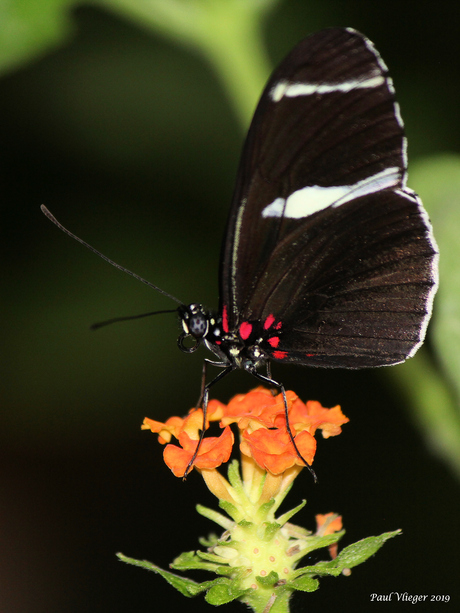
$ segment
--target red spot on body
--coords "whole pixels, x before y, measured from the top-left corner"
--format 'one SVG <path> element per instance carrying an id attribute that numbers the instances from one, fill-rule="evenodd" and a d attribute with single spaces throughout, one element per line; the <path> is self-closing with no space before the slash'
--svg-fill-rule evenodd
<path id="1" fill-rule="evenodd" d="M 245 340 L 249 337 L 252 331 L 252 324 L 245 322 L 241 323 L 241 324 L 239 328 L 239 332 L 242 339 Z"/>
<path id="2" fill-rule="evenodd" d="M 313 357 L 316 355 L 312 353 L 307 353 L 306 356 L 309 357 Z"/>
<path id="3" fill-rule="evenodd" d="M 263 326 L 266 331 L 273 323 L 274 323 L 275 319 L 274 315 L 272 314 L 270 314 L 266 319 Z"/>
<path id="4" fill-rule="evenodd" d="M 287 355 L 288 355 L 286 351 L 274 351 L 273 354 L 273 358 L 281 360 L 287 357 Z"/>
<path id="5" fill-rule="evenodd" d="M 278 337 L 272 337 L 268 339 L 268 343 L 274 348 L 278 347 L 280 340 L 280 338 Z"/>
<path id="6" fill-rule="evenodd" d="M 215 343 L 216 345 L 220 345 L 222 341 L 218 340 L 216 340 Z"/>
<path id="7" fill-rule="evenodd" d="M 222 319 L 222 326 L 225 333 L 229 333 L 228 320 L 227 306 L 225 305 L 223 306 Z"/>
<path id="8" fill-rule="evenodd" d="M 280 321 L 275 325 L 275 329 L 279 330 L 279 328 L 280 330 L 282 326 L 282 322 Z"/>

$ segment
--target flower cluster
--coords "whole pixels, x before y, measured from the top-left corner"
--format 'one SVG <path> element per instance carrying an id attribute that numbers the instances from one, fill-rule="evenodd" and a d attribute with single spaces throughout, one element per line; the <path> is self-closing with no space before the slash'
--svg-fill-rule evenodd
<path id="1" fill-rule="evenodd" d="M 286 403 L 282 394 L 274 396 L 269 390 L 259 387 L 244 395 L 237 395 L 227 405 L 212 399 L 208 405 L 206 431 L 212 422 L 217 422 L 222 431 L 219 436 L 205 436 L 196 452 L 204 419 L 201 409 L 191 411 L 186 418 L 172 417 L 163 423 L 146 418 L 142 427 L 158 434 L 159 442 L 165 445 L 164 460 L 175 476 L 183 477 L 193 459 L 193 467 L 200 473 L 226 515 L 198 504 L 197 511 L 220 526 L 224 531 L 220 537 L 214 534 L 200 541 L 207 550 L 182 553 L 169 567 L 182 571 L 202 569 L 219 575 L 216 579 L 197 583 L 191 579 L 174 574 L 144 560 L 140 561 L 118 554 L 121 560 L 159 574 L 183 594 L 191 597 L 203 592 L 208 603 L 218 605 L 237 600 L 250 606 L 255 613 L 288 613 L 290 597 L 294 591 L 312 592 L 318 588 L 320 576 L 350 575 L 350 569 L 366 560 L 399 531 L 365 539 L 338 551 L 338 542 L 344 533 L 341 517 L 333 512 L 316 516 L 317 527 L 315 533 L 290 522 L 292 518 L 305 504 L 305 500 L 295 508 L 276 517 L 277 511 L 306 462 L 313 463 L 316 449 L 315 432 L 321 430 L 324 438 L 340 434 L 342 425 L 349 421 L 337 406 L 328 410 L 315 401 L 302 402 L 294 392 L 286 391 Z M 234 441 L 231 425 L 238 426 L 241 462 L 235 460 L 228 465 L 228 481 L 217 469 L 230 458 Z M 329 559 L 299 568 L 301 558 L 313 551 L 327 547 Z M 288 415 L 290 434 L 286 424 L 286 405 Z M 178 445 L 172 443 L 173 436 L 178 441 Z"/>
<path id="2" fill-rule="evenodd" d="M 220 436 L 204 438 L 193 465 L 199 470 L 216 468 L 229 460 L 234 441 L 233 434 L 229 426 L 236 423 L 240 434 L 240 448 L 243 458 L 250 458 L 261 468 L 274 475 L 280 475 L 289 469 L 297 468 L 297 472 L 305 465 L 292 444 L 286 425 L 284 400 L 282 394 L 274 395 L 267 389 L 259 387 L 246 394 L 237 395 L 226 405 L 216 400 L 211 400 L 208 405 L 206 427 L 211 422 L 218 422 L 223 431 Z M 322 407 L 320 403 L 315 401 L 302 402 L 294 392 L 287 391 L 286 396 L 290 428 L 298 451 L 310 465 L 313 461 L 316 450 L 315 432 L 320 428 L 324 438 L 340 434 L 342 425 L 350 420 L 343 415 L 339 406 L 329 409 Z M 175 476 L 182 477 L 195 451 L 203 421 L 202 409 L 192 410 L 186 418 L 171 417 L 164 423 L 145 418 L 142 428 L 159 434 L 159 442 L 165 444 L 175 437 L 181 446 L 167 444 L 164 452 L 164 460 Z"/>

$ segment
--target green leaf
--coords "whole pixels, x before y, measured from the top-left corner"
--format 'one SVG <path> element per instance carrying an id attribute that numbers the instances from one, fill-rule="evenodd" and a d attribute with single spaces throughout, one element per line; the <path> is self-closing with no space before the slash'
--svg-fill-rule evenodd
<path id="1" fill-rule="evenodd" d="M 306 500 L 303 500 L 298 506 L 285 513 L 279 517 L 278 517 L 276 521 L 282 526 L 287 522 L 296 514 L 306 505 Z M 306 529 L 302 529 L 303 531 Z"/>
<path id="2" fill-rule="evenodd" d="M 460 248 L 459 232 L 460 224 L 460 155 L 439 155 L 415 164 L 411 168 L 411 183 L 420 195 L 429 213 L 440 252 L 440 285 L 436 301 L 436 315 L 432 327 L 433 339 L 439 359 L 456 390 L 458 397 L 460 397 Z"/>
<path id="3" fill-rule="evenodd" d="M 192 597 L 207 589 L 212 582 L 205 582 L 200 584 L 187 578 L 179 576 L 164 570 L 157 566 L 145 560 L 137 560 L 118 553 L 117 556 L 123 562 L 146 569 L 162 576 L 168 583 L 185 596 Z"/>
<path id="4" fill-rule="evenodd" d="M 241 597 L 251 590 L 249 589 L 245 589 L 235 588 L 235 582 L 225 579 L 218 579 L 213 582 L 214 584 L 207 592 L 205 598 L 208 603 L 216 606 L 225 604 Z"/>
<path id="5" fill-rule="evenodd" d="M 330 535 L 320 536 L 309 536 L 305 541 L 307 546 L 301 549 L 298 553 L 293 555 L 293 559 L 300 559 L 312 551 L 322 548 L 327 547 L 336 543 L 342 538 L 345 533 L 345 530 L 343 530 Z"/>
<path id="6" fill-rule="evenodd" d="M 198 540 L 201 546 L 208 548 L 210 548 L 216 546 L 220 540 L 219 536 L 213 533 L 212 533 L 205 537 L 199 537 Z"/>
<path id="7" fill-rule="evenodd" d="M 266 522 L 258 527 L 258 534 L 261 539 L 266 542 L 270 542 L 273 538 L 279 531 L 281 527 L 277 522 Z"/>
<path id="8" fill-rule="evenodd" d="M 389 539 L 400 534 L 402 530 L 391 531 L 375 537 L 369 537 L 355 543 L 343 549 L 335 559 L 325 562 L 320 562 L 315 565 L 301 568 L 296 571 L 299 578 L 305 574 L 309 576 L 324 576 L 328 575 L 333 576 L 338 576 L 345 569 L 352 568 L 362 563 L 377 552 L 383 545 Z"/>
<path id="9" fill-rule="evenodd" d="M 10 70 L 33 58 L 39 54 L 43 54 L 64 41 L 72 31 L 70 15 L 71 0 L 11 0 L 7 2 L 0 2 L 0 74 Z"/>
<path id="10" fill-rule="evenodd" d="M 302 575 L 289 583 L 290 587 L 299 591 L 308 592 L 312 592 L 317 590 L 319 586 L 319 580 L 312 577 L 308 575 Z"/>
<path id="11" fill-rule="evenodd" d="M 202 560 L 204 560 L 208 562 L 212 562 L 212 563 L 221 565 L 222 563 L 222 557 L 216 554 L 210 553 L 209 552 L 197 551 L 197 557 Z"/>
<path id="12" fill-rule="evenodd" d="M 235 571 L 227 565 L 220 564 L 216 564 L 216 562 L 207 560 L 205 561 L 193 551 L 189 552 L 185 552 L 179 555 L 170 565 L 170 567 L 176 570 L 186 571 L 189 570 L 206 570 L 221 575 L 227 575 Z"/>
<path id="13" fill-rule="evenodd" d="M 234 600 L 238 599 L 248 592 L 248 590 L 234 590 L 231 586 L 219 585 L 215 585 L 210 588 L 206 593 L 205 600 L 210 604 L 217 606 L 228 603 Z"/>
<path id="14" fill-rule="evenodd" d="M 234 505 L 226 500 L 220 499 L 219 502 L 219 506 L 236 522 L 240 521 L 242 517 L 241 511 Z M 234 523 L 229 521 L 227 518 L 227 522 Z M 224 525 L 223 528 L 228 529 Z"/>
<path id="15" fill-rule="evenodd" d="M 227 472 L 228 480 L 233 488 L 240 494 L 243 490 L 243 486 L 239 470 L 239 464 L 238 460 L 233 460 L 229 463 Z"/>
<path id="16" fill-rule="evenodd" d="M 341 569 L 354 567 L 362 563 L 377 552 L 383 545 L 386 541 L 402 533 L 400 529 L 395 531 L 389 532 L 373 537 L 368 537 L 349 546 L 343 549 L 337 557 L 335 561 Z"/>
<path id="17" fill-rule="evenodd" d="M 280 491 L 275 497 L 275 504 L 272 510 L 274 512 L 279 508 L 284 500 L 288 495 L 294 484 L 293 480 L 288 486 Z"/>
<path id="18" fill-rule="evenodd" d="M 431 157 L 411 166 L 410 183 L 420 195 L 429 213 L 440 252 L 440 286 L 435 301 L 435 311 L 430 331 L 437 360 L 437 364 L 423 347 L 414 358 L 388 372 L 401 386 L 411 401 L 410 405 L 428 443 L 433 451 L 449 463 L 460 478 L 460 265 L 460 242 L 457 235 L 460 224 L 460 155 L 445 154 Z"/>
<path id="19" fill-rule="evenodd" d="M 194 49 L 203 56 L 216 71 L 216 75 L 225 88 L 242 124 L 246 127 L 269 72 L 269 63 L 262 40 L 261 26 L 264 18 L 277 2 L 277 0 L 227 0 L 223 1 L 195 0 L 151 0 L 147 2 L 128 0 L 90 0 L 90 4 L 103 6 L 106 10 L 114 12 L 146 29 L 171 39 L 188 49 Z M 68 0 L 10 0 L 0 3 L 0 72 L 10 69 L 43 53 L 63 42 L 72 30 L 70 9 L 79 3 Z"/>
<path id="20" fill-rule="evenodd" d="M 263 522 L 272 509 L 273 510 L 274 510 L 275 500 L 276 499 L 272 498 L 270 500 L 266 502 L 261 505 L 260 506 L 257 512 L 257 520 Z"/>
<path id="21" fill-rule="evenodd" d="M 196 49 L 211 65 L 226 89 L 243 126 L 247 125 L 269 72 L 269 65 L 262 38 L 261 25 L 265 16 L 277 2 L 277 0 L 150 0 L 146 2 L 133 2 L 133 0 L 97 0 L 99 4 L 117 12 L 139 24 L 144 28 L 150 28 L 190 49 Z"/>
<path id="22" fill-rule="evenodd" d="M 251 589 L 235 589 L 234 585 L 229 582 L 228 584 L 216 585 L 211 586 L 206 593 L 205 600 L 211 604 L 218 606 L 222 604 L 226 604 L 243 596 L 248 593 Z M 212 583 L 216 584 L 219 579 L 217 579 Z"/>
<path id="23" fill-rule="evenodd" d="M 263 577 L 261 576 L 257 576 L 256 579 L 258 583 L 262 586 L 266 587 L 270 587 L 275 586 L 276 582 L 277 584 L 279 580 L 279 574 L 274 571 L 270 571 L 267 575 Z"/>
<path id="24" fill-rule="evenodd" d="M 459 405 L 447 383 L 446 377 L 444 377 L 428 352 L 423 347 L 413 359 L 392 369 L 391 378 L 398 383 L 412 413 L 414 420 L 421 430 L 430 449 L 452 467 L 460 480 L 460 426 Z"/>
<path id="25" fill-rule="evenodd" d="M 233 521 L 216 511 L 197 503 L 196 508 L 197 512 L 201 515 L 212 521 L 220 526 L 225 530 L 229 530 L 233 527 L 234 523 Z M 228 508 L 232 510 L 236 509 L 232 504 L 227 502 Z"/>

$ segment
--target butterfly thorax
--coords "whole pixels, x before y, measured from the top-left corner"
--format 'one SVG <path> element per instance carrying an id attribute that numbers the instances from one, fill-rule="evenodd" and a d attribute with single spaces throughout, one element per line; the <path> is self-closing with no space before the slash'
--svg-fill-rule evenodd
<path id="1" fill-rule="evenodd" d="M 181 305 L 178 310 L 183 330 L 178 339 L 179 348 L 188 353 L 194 352 L 202 342 L 220 361 L 224 365 L 251 371 L 267 362 L 268 356 L 261 345 L 267 342 L 267 330 L 257 321 L 240 323 L 235 329 L 229 329 L 226 318 L 213 311 L 209 311 L 200 304 L 194 303 L 188 305 Z M 188 337 L 195 339 L 195 344 L 190 347 L 184 346 L 184 340 Z"/>

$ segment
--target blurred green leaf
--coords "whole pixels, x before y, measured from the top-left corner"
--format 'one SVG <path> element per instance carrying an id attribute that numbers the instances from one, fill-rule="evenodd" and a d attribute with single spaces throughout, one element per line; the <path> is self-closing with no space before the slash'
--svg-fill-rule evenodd
<path id="1" fill-rule="evenodd" d="M 22 63 L 48 51 L 62 42 L 71 33 L 71 21 L 69 17 L 69 7 L 72 3 L 68 0 L 14 0 L 0 3 L 0 73 L 16 67 Z"/>
<path id="2" fill-rule="evenodd" d="M 269 64 L 262 41 L 261 26 L 265 16 L 278 0 L 169 0 L 153 0 L 146 2 L 139 0 L 92 0 L 92 4 L 102 6 L 107 10 L 120 14 L 143 28 L 150 29 L 185 46 L 191 47 L 203 55 L 215 70 L 217 77 L 222 83 L 242 124 L 247 125 L 269 72 Z M 0 4 L 0 71 L 10 69 L 43 53 L 65 40 L 71 30 L 70 7 L 81 4 L 70 0 L 17 0 Z"/>
<path id="3" fill-rule="evenodd" d="M 414 358 L 392 369 L 388 374 L 406 396 L 406 400 L 413 415 L 414 420 L 420 428 L 429 448 L 448 465 L 452 468 L 460 479 L 460 423 L 458 401 L 451 392 L 446 378 L 434 362 L 428 351 L 423 347 Z"/>
<path id="4" fill-rule="evenodd" d="M 460 156 L 448 154 L 431 157 L 411 165 L 410 184 L 421 197 L 429 213 L 440 252 L 440 287 L 435 300 L 435 314 L 431 327 L 432 339 L 437 362 L 436 364 L 425 349 L 420 350 L 416 357 L 403 365 L 391 370 L 391 374 L 404 388 L 411 400 L 418 422 L 423 429 L 430 447 L 452 467 L 460 477 L 460 276 L 460 242 L 458 236 L 460 225 Z"/>
<path id="5" fill-rule="evenodd" d="M 460 398 L 460 242 L 459 238 L 460 222 L 460 155 L 440 155 L 423 160 L 411 167 L 411 184 L 420 195 L 428 211 L 433 224 L 434 232 L 440 251 L 440 286 L 436 300 L 436 314 L 432 326 L 432 334 L 437 356 L 456 391 Z"/>
<path id="6" fill-rule="evenodd" d="M 261 29 L 263 19 L 270 9 L 277 4 L 278 0 L 168 0 L 153 0 L 146 2 L 127 0 L 93 0 L 93 4 L 99 4 L 119 13 L 143 27 L 151 28 L 160 34 L 196 50 L 202 54 L 215 70 L 217 78 L 221 81 L 243 126 L 248 124 L 256 103 L 270 71 L 270 67 L 262 40 Z"/>

